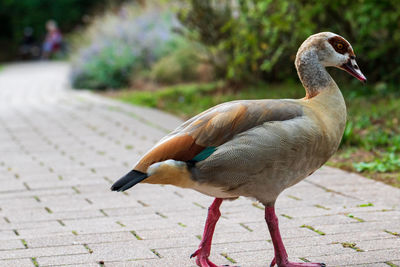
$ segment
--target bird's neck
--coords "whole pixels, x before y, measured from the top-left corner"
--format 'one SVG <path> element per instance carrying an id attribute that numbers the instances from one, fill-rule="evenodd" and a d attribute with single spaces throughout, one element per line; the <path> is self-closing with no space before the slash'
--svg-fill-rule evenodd
<path id="1" fill-rule="evenodd" d="M 317 95 L 326 88 L 329 88 L 329 85 L 334 81 L 319 60 L 316 51 L 313 49 L 307 49 L 309 50 L 304 50 L 300 53 L 297 54 L 295 63 L 298 74 L 301 81 L 306 91 L 306 98 L 311 98 Z"/>

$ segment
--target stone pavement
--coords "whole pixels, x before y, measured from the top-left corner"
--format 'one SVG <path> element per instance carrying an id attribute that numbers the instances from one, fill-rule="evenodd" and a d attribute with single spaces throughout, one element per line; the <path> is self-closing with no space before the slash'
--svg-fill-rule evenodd
<path id="1" fill-rule="evenodd" d="M 9 64 L 0 73 L 0 266 L 193 266 L 195 261 L 188 258 L 197 247 L 211 198 L 196 192 L 168 186 L 150 185 L 138 185 L 124 194 L 109 191 L 110 184 L 131 169 L 136 160 L 160 138 L 180 123 L 175 117 L 151 109 L 129 106 L 85 92 L 68 90 L 67 80 L 68 66 L 62 63 Z M 329 266 L 400 266 L 400 190 L 353 174 L 324 166 L 309 178 L 284 192 L 276 202 L 283 237 L 291 260 L 324 262 Z M 217 225 L 211 258 L 215 263 L 245 266 L 267 266 L 273 256 L 273 249 L 264 219 L 262 206 L 248 199 L 243 198 L 222 204 L 222 217 Z"/>

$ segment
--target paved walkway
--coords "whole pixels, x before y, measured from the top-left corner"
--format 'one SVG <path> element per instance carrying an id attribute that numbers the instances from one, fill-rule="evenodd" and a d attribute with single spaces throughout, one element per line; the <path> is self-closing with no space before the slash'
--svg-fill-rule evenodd
<path id="1" fill-rule="evenodd" d="M 196 192 L 168 186 L 137 185 L 125 194 L 108 191 L 111 183 L 128 171 L 140 156 L 160 138 L 180 123 L 178 119 L 160 112 L 144 108 L 130 106 L 96 96 L 86 92 L 69 90 L 67 86 L 68 65 L 60 63 L 12 64 L 0 72 L 0 266 L 52 266 L 61 265 L 84 266 L 193 266 L 195 262 L 188 257 L 197 247 L 211 199 Z M 400 190 L 340 170 L 324 167 L 309 178 L 284 192 L 276 202 L 283 237 L 292 260 L 325 262 L 329 266 L 400 266 Z M 262 206 L 247 199 L 242 198 L 236 201 L 223 203 L 221 219 L 217 226 L 211 258 L 215 263 L 245 266 L 267 266 L 273 256 L 273 250 L 264 220 Z"/>

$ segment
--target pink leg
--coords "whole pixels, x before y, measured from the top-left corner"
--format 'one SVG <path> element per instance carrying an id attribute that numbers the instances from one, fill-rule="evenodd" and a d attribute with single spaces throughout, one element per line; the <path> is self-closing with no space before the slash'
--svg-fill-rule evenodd
<path id="1" fill-rule="evenodd" d="M 265 219 L 268 225 L 269 230 L 273 244 L 275 252 L 275 256 L 272 261 L 270 266 L 274 266 L 276 263 L 280 267 L 295 267 L 299 266 L 304 267 L 322 267 L 326 265 L 322 263 L 307 263 L 309 262 L 299 263 L 289 262 L 287 253 L 282 240 L 279 229 L 277 215 L 276 217 L 274 206 L 267 206 L 265 209 Z"/>
<path id="2" fill-rule="evenodd" d="M 197 257 L 196 262 L 198 266 L 205 267 L 216 267 L 216 265 L 211 262 L 208 258 L 210 254 L 212 239 L 215 227 L 218 220 L 221 214 L 219 208 L 223 200 L 223 199 L 217 197 L 209 208 L 203 235 L 201 242 L 198 249 L 190 257 Z"/>

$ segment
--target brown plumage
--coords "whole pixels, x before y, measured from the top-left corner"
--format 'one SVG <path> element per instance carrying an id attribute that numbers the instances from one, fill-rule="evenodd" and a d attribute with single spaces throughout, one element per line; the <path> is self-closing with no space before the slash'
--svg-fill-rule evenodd
<path id="1" fill-rule="evenodd" d="M 195 143 L 195 138 L 185 133 L 181 135 L 174 136 L 167 140 L 157 145 L 141 158 L 134 169 L 143 172 L 147 171 L 148 167 L 154 163 L 159 162 L 166 160 L 171 159 L 182 161 L 189 161 L 206 147 L 199 145 Z"/>
<path id="2" fill-rule="evenodd" d="M 270 265 L 311 267 L 324 265 L 317 263 L 305 263 L 301 264 L 289 262 L 280 235 L 274 208 L 275 200 L 283 190 L 297 183 L 322 166 L 337 150 L 344 130 L 346 119 L 346 109 L 343 97 L 338 87 L 325 68 L 331 66 L 337 67 L 346 71 L 361 81 L 366 80 L 355 61 L 355 56 L 351 46 L 344 38 L 332 33 L 325 32 L 310 36 L 301 46 L 296 56 L 295 65 L 300 79 L 306 91 L 306 97 L 302 99 L 258 100 L 243 100 L 224 103 L 205 111 L 184 123 L 164 138 L 142 157 L 133 170 L 113 185 L 112 190 L 123 191 L 139 182 L 148 183 L 170 184 L 193 189 L 216 198 L 209 211 L 203 238 L 198 250 L 192 255 L 197 257 L 196 263 L 200 266 L 215 266 L 208 258 L 210 250 L 212 234 L 217 220 L 222 199 L 246 196 L 255 198 L 265 205 L 265 218 L 270 231 L 275 251 L 275 258 Z"/>
<path id="3" fill-rule="evenodd" d="M 140 171 L 145 172 L 151 164 L 169 159 L 184 161 L 189 161 L 199 153 L 206 147 L 213 146 L 218 146 L 231 139 L 235 135 L 268 121 L 281 121 L 293 118 L 302 115 L 302 111 L 301 107 L 293 104 L 275 100 L 248 100 L 246 101 L 235 101 L 222 104 L 208 110 L 187 121 L 174 131 L 159 142 L 147 153 L 142 158 L 137 164 L 135 169 Z"/>

